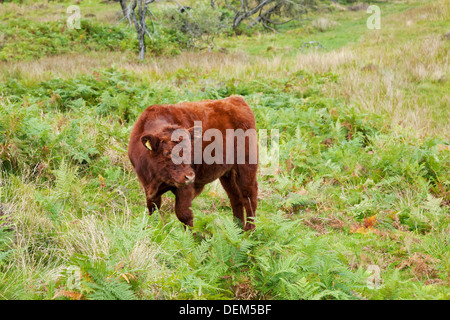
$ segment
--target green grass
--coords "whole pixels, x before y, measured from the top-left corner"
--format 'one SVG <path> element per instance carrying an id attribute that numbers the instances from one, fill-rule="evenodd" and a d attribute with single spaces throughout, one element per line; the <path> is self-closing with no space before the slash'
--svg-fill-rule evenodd
<path id="1" fill-rule="evenodd" d="M 218 41 L 219 46 L 240 50 L 244 50 L 250 54 L 259 56 L 263 55 L 272 56 L 276 55 L 291 56 L 298 54 L 299 50 L 308 51 L 304 43 L 312 41 L 319 42 L 323 47 L 311 47 L 323 52 L 327 52 L 336 50 L 350 44 L 357 44 L 360 40 L 362 36 L 370 32 L 367 28 L 367 20 L 370 15 L 364 10 L 354 12 L 340 11 L 335 9 L 335 11 L 327 12 L 327 9 L 319 13 L 313 13 L 304 17 L 302 21 L 294 21 L 278 27 L 279 33 L 272 33 L 262 36 L 246 35 Z M 376 5 L 380 7 L 381 21 L 406 10 L 410 10 L 424 4 L 423 2 L 403 3 L 393 2 L 375 2 Z M 312 26 L 311 22 L 321 17 L 337 24 L 332 27 L 328 27 L 327 30 L 321 31 Z M 436 28 L 442 30 L 442 23 L 437 23 Z M 426 23 L 427 28 L 433 27 L 433 23 Z M 395 39 L 409 39 L 403 35 Z M 260 32 L 264 32 L 264 29 L 260 29 Z"/>
<path id="2" fill-rule="evenodd" d="M 326 46 L 327 53 L 318 53 L 319 59 L 332 58 L 338 48 L 352 51 L 360 59 L 325 68 L 322 61 L 306 68 L 296 62 L 304 57 L 293 51 L 305 29 L 285 26 L 281 33 L 222 38 L 217 41 L 238 52 L 245 51 L 244 59 L 237 58 L 232 67 L 222 68 L 223 57 L 213 52 L 207 55 L 213 59 L 185 62 L 192 54 L 169 58 L 153 58 L 149 61 L 57 76 L 50 73 L 41 77 L 18 70 L 2 69 L 0 90 L 0 299 L 450 299 L 450 171 L 450 144 L 444 132 L 425 131 L 420 135 L 408 126 L 399 126 L 385 113 L 358 108 L 342 92 L 350 74 L 363 78 L 372 74 L 362 72 L 359 63 L 373 61 L 366 55 L 373 44 L 361 25 L 364 13 L 333 13 L 327 17 L 341 23 L 332 30 L 312 33 Z M 186 231 L 174 214 L 173 195 L 164 196 L 161 212 L 148 217 L 144 196 L 126 153 L 130 131 L 138 116 L 148 105 L 223 98 L 232 94 L 241 94 L 253 109 L 259 129 L 278 129 L 280 133 L 280 168 L 273 176 L 258 176 L 259 190 L 256 231 L 245 234 L 233 219 L 228 199 L 219 185 L 211 183 L 193 203 L 194 229 Z M 427 74 L 412 74 L 400 68 L 390 70 L 397 46 L 388 46 L 381 67 L 395 75 L 414 79 L 401 88 L 413 99 L 418 96 L 424 109 L 431 109 L 441 103 L 447 94 L 444 82 L 435 81 Z M 382 38 L 395 29 L 389 44 L 420 46 L 422 39 L 415 26 L 410 39 L 403 39 L 405 29 L 395 22 L 398 14 L 411 14 L 403 3 L 381 4 L 390 14 Z M 86 22 L 95 29 L 87 41 L 98 51 L 96 58 L 109 63 L 108 53 L 125 39 L 97 37 L 105 32 L 104 22 Z M 14 64 L 27 67 L 42 55 L 39 47 L 13 42 L 7 45 L 22 52 Z M 46 48 L 70 35 L 54 30 L 47 35 L 41 34 L 35 44 L 49 43 Z M 23 29 L 10 37 L 25 37 L 27 31 L 39 25 L 37 13 L 30 13 Z M 428 63 L 440 65 L 446 44 L 440 44 Z M 84 51 L 81 44 L 68 49 L 54 47 L 56 55 Z M 372 268 L 380 270 L 379 286 L 374 287 L 369 281 Z M 421 21 L 436 33 L 442 33 L 443 23 Z M 134 52 L 125 50 L 116 55 L 134 62 Z M 83 1 L 82 5 L 96 13 L 102 5 Z M 426 10 L 428 3 L 415 3 L 418 10 Z M 56 22 L 46 24 L 50 31 L 57 26 Z M 342 96 L 329 94 L 336 87 Z M 377 103 L 386 103 L 383 93 Z M 11 33 L 11 24 L 2 23 Z M 155 63 L 159 70 L 149 68 Z"/>
<path id="3" fill-rule="evenodd" d="M 365 271 L 370 263 L 381 266 L 385 290 L 394 285 L 398 298 L 415 298 L 409 291 L 412 285 L 421 286 L 429 279 L 442 284 L 448 275 L 448 253 L 445 246 L 449 224 L 446 190 L 450 184 L 447 169 L 450 162 L 449 150 L 437 150 L 444 142 L 438 139 L 417 140 L 406 131 L 395 133 L 383 126 L 383 120 L 372 115 L 356 113 L 341 102 L 321 97 L 313 88 L 318 83 L 335 79 L 333 74 L 314 75 L 308 84 L 312 90 L 306 95 L 283 91 L 283 83 L 265 83 L 262 78 L 250 83 L 237 82 L 233 87 L 216 86 L 192 92 L 187 85 L 174 89 L 163 84 L 157 87 L 142 85 L 136 76 L 113 70 L 100 71 L 97 79 L 90 76 L 25 85 L 14 81 L 5 84 L 0 125 L 2 132 L 2 183 L 0 198 L 8 215 L 4 230 L 6 256 L 2 260 L 2 295 L 6 298 L 73 298 L 76 294 L 84 298 L 255 298 L 284 299 L 333 298 L 337 299 L 384 298 L 383 291 L 367 288 Z M 233 221 L 227 198 L 211 189 L 204 192 L 194 203 L 195 230 L 203 238 L 197 238 L 177 221 L 167 200 L 162 210 L 163 220 L 157 215 L 146 217 L 143 195 L 125 154 L 129 131 L 140 110 L 166 96 L 169 102 L 223 97 L 233 93 L 242 94 L 254 109 L 259 128 L 280 129 L 280 175 L 260 178 L 261 199 L 255 233 L 245 234 Z M 416 251 L 433 257 L 424 273 L 410 273 L 415 264 L 397 270 Z M 430 252 L 420 246 L 405 248 L 402 239 L 411 238 L 430 243 L 437 236 L 443 240 L 442 249 Z M 449 298 L 448 286 L 436 285 L 416 294 L 424 298 Z M 70 268 L 77 270 L 84 276 L 76 288 L 70 288 Z M 359 230 L 366 218 L 376 216 L 376 225 Z M 16 260 L 24 260 L 26 273 L 16 266 Z M 121 98 L 130 103 L 128 109 L 122 109 Z M 20 289 L 27 282 L 31 288 L 25 292 Z M 25 99 L 28 107 L 18 109 Z M 332 145 L 323 144 L 330 138 Z"/>
<path id="4" fill-rule="evenodd" d="M 3 35 L 4 44 L 0 53 L 0 60 L 4 61 L 19 60 L 29 60 L 54 55 L 59 55 L 71 52 L 80 52 L 86 50 L 91 50 L 95 51 L 104 50 L 112 51 L 117 50 L 129 50 L 134 46 L 128 39 L 134 37 L 132 33 L 120 27 L 108 26 L 106 27 L 88 20 L 82 20 L 80 24 L 80 29 L 71 29 L 67 27 L 64 20 L 43 23 L 30 20 L 25 20 L 21 19 L 10 19 L 0 24 L 0 31 Z M 21 25 L 19 29 L 13 27 L 17 25 Z"/>

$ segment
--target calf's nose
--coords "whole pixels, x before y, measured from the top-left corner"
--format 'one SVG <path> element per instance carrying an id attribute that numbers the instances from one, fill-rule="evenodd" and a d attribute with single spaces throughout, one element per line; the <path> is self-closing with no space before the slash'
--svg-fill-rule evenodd
<path id="1" fill-rule="evenodd" d="M 184 183 L 189 184 L 193 182 L 195 178 L 195 174 L 191 174 L 193 175 L 185 175 L 186 182 Z"/>

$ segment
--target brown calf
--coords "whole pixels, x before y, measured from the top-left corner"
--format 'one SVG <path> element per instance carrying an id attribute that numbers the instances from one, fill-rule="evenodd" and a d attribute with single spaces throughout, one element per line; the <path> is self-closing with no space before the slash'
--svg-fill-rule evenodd
<path id="1" fill-rule="evenodd" d="M 252 221 L 257 207 L 257 186 L 258 150 L 256 142 L 256 131 L 254 115 L 244 99 L 238 96 L 232 96 L 222 100 L 207 100 L 196 102 L 188 102 L 171 105 L 154 105 L 147 108 L 138 119 L 131 133 L 128 155 L 146 194 L 147 204 L 150 214 L 161 205 L 161 196 L 169 190 L 175 194 L 175 211 L 178 219 L 186 225 L 193 227 L 192 200 L 201 193 L 205 185 L 219 178 L 230 200 L 234 216 L 242 222 L 245 231 L 254 228 Z M 177 156 L 183 157 L 184 162 L 176 161 Z"/>

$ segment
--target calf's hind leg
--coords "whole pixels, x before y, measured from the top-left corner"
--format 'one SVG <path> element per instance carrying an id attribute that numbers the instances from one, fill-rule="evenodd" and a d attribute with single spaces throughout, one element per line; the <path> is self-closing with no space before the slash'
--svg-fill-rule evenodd
<path id="1" fill-rule="evenodd" d="M 257 198 L 258 188 L 256 176 L 257 170 L 257 165 L 246 165 L 240 167 L 236 179 L 241 195 L 241 200 L 246 212 L 246 221 L 244 226 L 244 230 L 250 230 L 255 228 L 253 221 L 256 214 L 257 204 Z"/>
<path id="2" fill-rule="evenodd" d="M 242 222 L 243 226 L 245 226 L 244 214 L 242 201 L 241 194 L 239 188 L 236 183 L 236 172 L 232 172 L 226 176 L 219 177 L 219 179 L 230 200 L 231 206 L 233 211 L 233 215 L 237 218 Z"/>

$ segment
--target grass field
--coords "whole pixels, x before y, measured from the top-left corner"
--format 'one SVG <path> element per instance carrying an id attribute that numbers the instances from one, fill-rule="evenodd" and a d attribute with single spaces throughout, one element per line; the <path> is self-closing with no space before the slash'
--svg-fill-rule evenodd
<path id="1" fill-rule="evenodd" d="M 311 14 L 303 25 L 297 22 L 282 27 L 278 33 L 261 30 L 248 35 L 222 36 L 215 40 L 216 47 L 209 51 L 179 50 L 169 41 L 151 43 L 145 61 L 138 62 L 133 30 L 118 22 L 119 5 L 85 0 L 79 3 L 83 19 L 79 31 L 64 28 L 70 2 L 8 3 L 0 5 L 0 299 L 450 299 L 450 128 L 449 41 L 450 4 L 449 0 L 376 2 L 381 9 L 381 30 L 371 30 L 366 27 L 367 11 L 349 11 L 341 4 L 334 10 Z M 269 176 L 260 175 L 256 231 L 246 234 L 233 220 L 228 198 L 218 183 L 209 185 L 194 202 L 194 230 L 185 230 L 174 214 L 174 196 L 166 194 L 160 213 L 148 216 L 143 193 L 126 153 L 130 131 L 139 114 L 149 105 L 221 98 L 233 94 L 242 95 L 253 109 L 259 129 L 280 130 L 280 170 Z M 303 42 L 318 41 L 324 48 L 303 48 Z"/>

